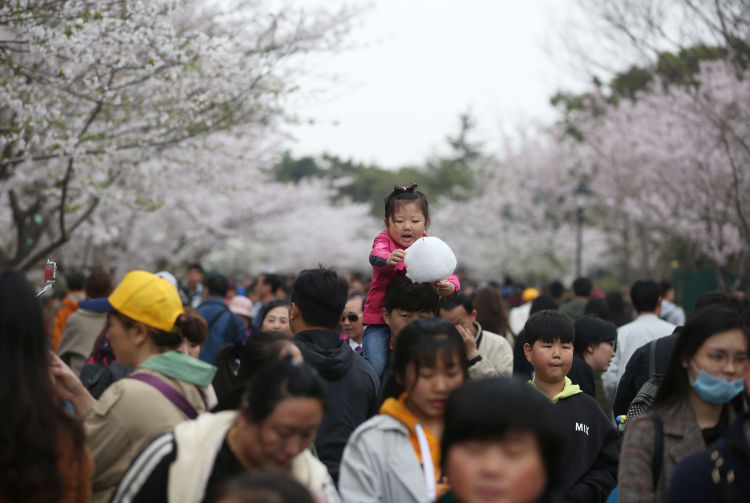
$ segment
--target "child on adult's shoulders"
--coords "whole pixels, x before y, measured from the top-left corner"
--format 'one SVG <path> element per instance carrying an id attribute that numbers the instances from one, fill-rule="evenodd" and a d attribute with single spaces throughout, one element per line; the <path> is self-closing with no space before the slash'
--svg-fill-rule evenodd
<path id="1" fill-rule="evenodd" d="M 555 405 L 561 422 L 568 436 L 568 447 L 564 456 L 565 466 L 561 484 L 557 495 L 562 502 L 604 502 L 611 491 L 616 486 L 619 455 L 619 437 L 615 428 L 601 409 L 595 399 L 585 393 L 567 377 L 573 361 L 575 331 L 572 321 L 565 315 L 556 311 L 544 310 L 531 316 L 524 327 L 524 354 L 534 368 L 535 376 L 529 383 L 548 397 Z"/>

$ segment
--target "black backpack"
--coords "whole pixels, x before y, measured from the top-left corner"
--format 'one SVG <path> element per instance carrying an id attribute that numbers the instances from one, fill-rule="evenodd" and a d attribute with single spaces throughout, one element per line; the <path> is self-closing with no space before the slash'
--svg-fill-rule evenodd
<path id="1" fill-rule="evenodd" d="M 627 418 L 625 424 L 627 426 L 631 419 L 647 411 L 653 403 L 661 382 L 663 375 L 656 373 L 656 344 L 658 339 L 651 341 L 649 348 L 649 378 L 641 387 L 635 397 L 628 406 L 627 413 Z"/>

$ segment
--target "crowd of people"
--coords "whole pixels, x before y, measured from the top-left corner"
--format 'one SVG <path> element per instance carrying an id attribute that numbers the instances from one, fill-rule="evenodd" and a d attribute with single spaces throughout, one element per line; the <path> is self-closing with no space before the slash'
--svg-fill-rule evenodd
<path id="1" fill-rule="evenodd" d="M 630 284 L 629 304 L 620 292 L 598 292 L 589 278 L 575 278 L 568 298 L 561 282 L 528 289 L 488 282 L 475 285 L 456 274 L 418 283 L 408 278 L 405 262 L 410 246 L 425 235 L 430 222 L 427 198 L 413 185 L 395 188 L 384 200 L 384 231 L 375 238 L 371 255 L 372 277 L 344 276 L 324 266 L 302 270 L 291 279 L 272 273 L 233 280 L 192 263 L 177 278 L 170 272 L 128 271 L 116 285 L 105 270 L 66 273 L 66 293 L 39 298 L 20 272 L 0 271 L 0 407 L 0 502 L 464 502 L 750 502 L 750 372 L 747 298 L 740 293 L 705 292 L 687 315 L 674 301 L 672 285 L 645 279 Z"/>

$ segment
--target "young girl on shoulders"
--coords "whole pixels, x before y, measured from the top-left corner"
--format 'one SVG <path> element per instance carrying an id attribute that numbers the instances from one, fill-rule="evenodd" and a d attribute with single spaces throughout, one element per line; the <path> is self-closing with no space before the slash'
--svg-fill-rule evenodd
<path id="1" fill-rule="evenodd" d="M 363 320 L 365 327 L 363 334 L 363 356 L 373 367 L 381 380 L 388 361 L 390 346 L 390 331 L 383 318 L 383 301 L 387 285 L 395 278 L 407 274 L 404 262 L 408 248 L 419 239 L 428 235 L 424 232 L 430 224 L 428 203 L 424 194 L 416 189 L 417 185 L 413 182 L 408 186 L 395 186 L 393 191 L 385 199 L 385 229 L 375 238 L 369 260 L 373 268 L 373 276 L 364 309 Z M 453 274 L 444 280 L 437 282 L 437 293 L 444 298 L 454 294 L 461 288 L 457 275 Z"/>
<path id="2" fill-rule="evenodd" d="M 341 463 L 339 485 L 342 501 L 364 501 L 433 502 L 448 490 L 441 473 L 440 442 L 444 426 L 444 412 L 449 394 L 467 379 L 468 365 L 465 346 L 460 335 L 453 325 L 442 319 L 426 318 L 412 322 L 401 331 L 396 341 L 391 366 L 392 373 L 385 391 L 386 398 L 381 407 L 380 414 L 365 422 L 353 432 L 347 443 Z"/>

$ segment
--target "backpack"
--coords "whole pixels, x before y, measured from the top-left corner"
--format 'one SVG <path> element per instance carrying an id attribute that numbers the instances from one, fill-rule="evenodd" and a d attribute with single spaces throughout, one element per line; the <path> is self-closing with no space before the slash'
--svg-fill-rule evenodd
<path id="1" fill-rule="evenodd" d="M 635 397 L 628 406 L 627 413 L 626 426 L 631 419 L 647 411 L 653 403 L 655 397 L 659 388 L 662 379 L 662 375 L 656 373 L 656 344 L 658 339 L 651 341 L 649 348 L 649 378 L 641 387 Z"/>

